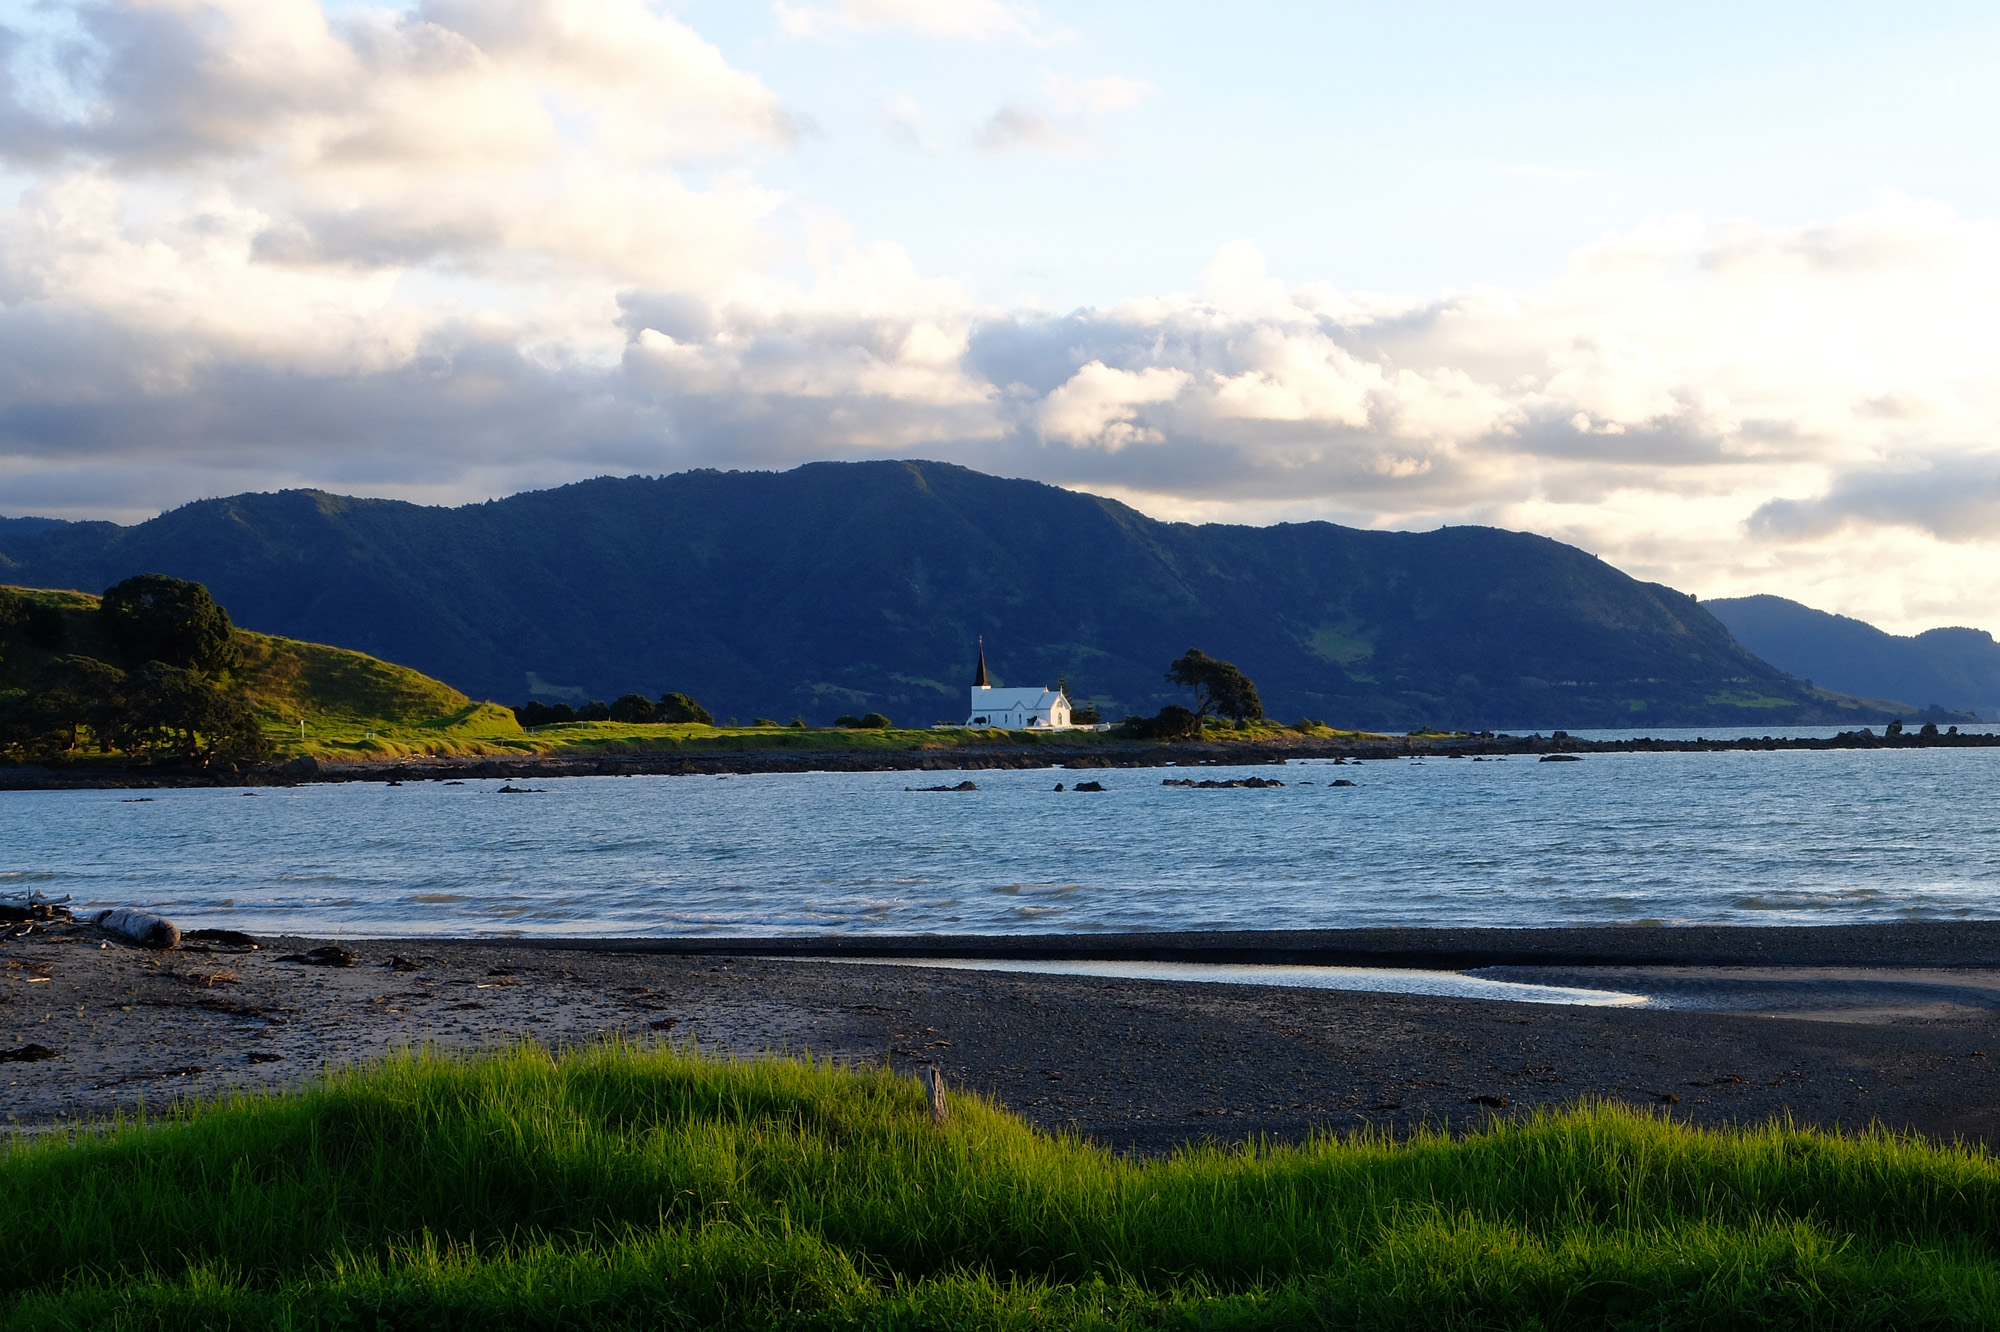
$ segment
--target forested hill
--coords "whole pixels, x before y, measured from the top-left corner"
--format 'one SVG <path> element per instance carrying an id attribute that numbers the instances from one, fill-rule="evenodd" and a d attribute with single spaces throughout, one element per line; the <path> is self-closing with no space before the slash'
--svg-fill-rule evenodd
<path id="1" fill-rule="evenodd" d="M 450 510 L 298 490 L 198 502 L 135 526 L 10 524 L 0 530 L 0 581 L 97 591 L 135 572 L 161 572 L 206 583 L 244 627 L 345 646 L 417 668 L 476 696 L 509 701 L 691 692 L 721 718 L 886 712 L 902 724 L 961 719 L 981 634 L 996 684 L 1047 685 L 1066 673 L 1074 698 L 1098 701 L 1110 718 L 1186 699 L 1162 679 L 1167 662 L 1192 645 L 1237 663 L 1255 680 L 1272 714 L 1352 725 L 1522 728 L 1876 722 L 1886 715 L 1807 687 L 1754 657 L 1688 595 L 1632 579 L 1582 551 L 1540 537 L 1471 526 L 1421 533 L 1361 531 L 1320 523 L 1251 527 L 1160 523 L 1111 500 L 929 462 L 817 463 L 782 473 L 694 472 L 659 478 L 602 479 Z"/>
<path id="2" fill-rule="evenodd" d="M 1814 609 L 1778 596 L 1758 595 L 1703 603 L 1747 646 L 1775 664 L 1828 688 L 1976 713 L 1985 718 L 2000 717 L 2000 646 L 1987 631 L 1963 627 L 1936 628 L 1911 636 L 1892 635 L 1866 622 Z"/>

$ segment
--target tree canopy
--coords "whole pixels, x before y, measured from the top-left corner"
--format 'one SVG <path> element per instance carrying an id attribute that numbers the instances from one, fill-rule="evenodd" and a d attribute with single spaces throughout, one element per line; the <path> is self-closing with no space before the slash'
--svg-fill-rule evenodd
<path id="1" fill-rule="evenodd" d="M 213 674 L 229 670 L 238 660 L 230 618 L 204 585 L 157 574 L 143 574 L 126 579 L 104 592 L 99 610 L 108 635 L 119 651 L 136 664 L 155 661 L 184 669 Z"/>
<path id="2" fill-rule="evenodd" d="M 1200 650 L 1190 647 L 1184 655 L 1171 663 L 1166 677 L 1169 682 L 1190 688 L 1195 692 L 1196 706 L 1192 714 L 1199 719 L 1217 713 L 1238 720 L 1254 720 L 1264 716 L 1264 709 L 1254 684 L 1235 665 L 1209 656 Z"/>
<path id="3" fill-rule="evenodd" d="M 711 726 L 714 720 L 711 714 L 690 696 L 684 693 L 670 692 L 661 696 L 656 711 L 659 721 L 671 724 L 697 723 Z"/>

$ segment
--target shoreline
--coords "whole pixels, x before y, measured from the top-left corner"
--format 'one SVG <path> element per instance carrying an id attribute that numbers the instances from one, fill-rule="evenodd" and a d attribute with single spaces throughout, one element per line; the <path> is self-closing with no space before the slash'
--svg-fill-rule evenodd
<path id="1" fill-rule="evenodd" d="M 989 1094 L 1037 1124 L 1148 1154 L 1202 1141 L 1297 1140 L 1315 1133 L 1471 1126 L 1491 1116 L 1600 1100 L 1628 1103 L 1699 1125 L 1753 1124 L 1779 1115 L 1826 1128 L 1885 1127 L 2000 1146 L 2000 922 L 1814 927 L 1584 927 L 1542 930 L 1380 930 L 1172 936 L 904 937 L 895 940 L 257 939 L 255 948 L 203 943 L 158 953 L 117 944 L 83 923 L 55 923 L 0 943 L 0 1049 L 39 1045 L 53 1057 L 0 1063 L 0 1123 L 22 1129 L 72 1125 L 182 1097 L 297 1085 L 318 1070 L 420 1046 L 471 1052 L 529 1039 L 560 1050 L 603 1040 L 692 1041 L 717 1055 L 801 1054 L 910 1073 L 936 1062 L 954 1083 Z M 1006 953 L 1166 955 L 1181 961 L 1269 960 L 1507 968 L 1506 978 L 1643 992 L 1672 998 L 1643 1008 L 1583 1007 L 1364 991 L 868 965 L 868 957 L 962 956 Z M 287 961 L 331 945 L 355 954 L 348 967 Z"/>
<path id="2" fill-rule="evenodd" d="M 2000 748 L 2000 733 L 1875 735 L 1861 729 L 1831 737 L 1583 740 L 1557 732 L 1547 736 L 1383 736 L 1331 740 L 1301 736 L 1295 740 L 1146 742 L 1112 741 L 1087 747 L 1032 743 L 1015 746 L 845 750 L 786 749 L 783 734 L 774 734 L 769 748 L 701 752 L 631 751 L 505 755 L 443 755 L 327 760 L 304 756 L 239 770 L 209 769 L 167 762 L 134 764 L 87 759 L 67 765 L 0 764 L 0 791 L 27 790 L 290 786 L 320 783 L 485 779 L 549 780 L 580 776 L 672 776 L 839 772 L 948 772 L 998 770 L 1274 766 L 1293 760 L 1334 760 L 1359 763 L 1405 758 L 1484 759 L 1624 754 Z"/>

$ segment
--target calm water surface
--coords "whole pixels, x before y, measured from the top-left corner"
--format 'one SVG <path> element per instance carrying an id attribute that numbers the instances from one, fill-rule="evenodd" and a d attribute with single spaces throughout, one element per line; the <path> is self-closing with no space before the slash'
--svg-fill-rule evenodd
<path id="1" fill-rule="evenodd" d="M 285 789 L 0 793 L 0 898 L 40 889 L 85 907 L 140 903 L 189 924 L 304 933 L 637 935 L 1080 931 L 1663 922 L 1811 923 L 2000 917 L 2000 750 L 1598 755 L 1577 763 L 1441 760 L 1188 770 L 1189 776 L 1277 776 L 1283 789 L 1202 791 L 1163 787 L 1161 770 L 598 778 L 540 781 L 541 794 L 499 795 L 500 783 L 333 784 Z M 971 794 L 904 791 L 968 775 L 980 786 Z M 1101 779 L 1105 794 L 1054 793 L 1054 784 Z"/>

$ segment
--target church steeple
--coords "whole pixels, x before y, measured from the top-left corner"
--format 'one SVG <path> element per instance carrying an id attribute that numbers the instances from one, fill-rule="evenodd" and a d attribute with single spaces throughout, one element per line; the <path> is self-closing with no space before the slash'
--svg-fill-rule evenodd
<path id="1" fill-rule="evenodd" d="M 979 639 L 978 665 L 973 688 L 990 688 L 987 669 L 983 651 L 983 635 Z"/>

